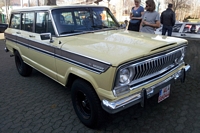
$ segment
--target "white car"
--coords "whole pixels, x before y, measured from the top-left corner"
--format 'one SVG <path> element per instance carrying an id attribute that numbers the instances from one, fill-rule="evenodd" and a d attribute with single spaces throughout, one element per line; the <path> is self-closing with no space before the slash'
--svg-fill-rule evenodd
<path id="1" fill-rule="evenodd" d="M 184 38 L 200 38 L 200 23 L 184 22 L 180 23 L 176 23 L 173 28 L 172 32 L 172 36 Z M 162 34 L 162 25 L 160 28 L 156 29 L 155 34 Z M 166 34 L 167 36 L 167 33 Z"/>

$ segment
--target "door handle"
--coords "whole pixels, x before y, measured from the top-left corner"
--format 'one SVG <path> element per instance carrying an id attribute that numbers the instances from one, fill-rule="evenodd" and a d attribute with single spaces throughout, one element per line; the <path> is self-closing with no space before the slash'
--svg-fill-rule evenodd
<path id="1" fill-rule="evenodd" d="M 16 32 L 17 34 L 21 34 L 21 32 Z"/>
<path id="2" fill-rule="evenodd" d="M 30 37 L 34 37 L 36 36 L 30 35 L 28 36 Z"/>

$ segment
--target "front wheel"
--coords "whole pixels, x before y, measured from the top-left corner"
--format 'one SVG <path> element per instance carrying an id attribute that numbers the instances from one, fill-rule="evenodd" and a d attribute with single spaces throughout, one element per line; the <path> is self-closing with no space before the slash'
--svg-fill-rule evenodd
<path id="1" fill-rule="evenodd" d="M 86 82 L 83 80 L 79 79 L 75 81 L 72 86 L 71 95 L 72 103 L 75 111 L 78 117 L 83 124 L 91 128 L 96 128 L 100 126 L 104 119 L 105 111 L 102 109 L 100 100 L 99 99 L 93 88 Z"/>
<path id="2" fill-rule="evenodd" d="M 15 61 L 16 67 L 20 75 L 24 76 L 27 77 L 25 76 L 30 76 L 32 72 L 32 67 L 31 67 L 23 62 L 23 61 L 18 51 L 15 51 L 14 53 L 15 57 Z"/>

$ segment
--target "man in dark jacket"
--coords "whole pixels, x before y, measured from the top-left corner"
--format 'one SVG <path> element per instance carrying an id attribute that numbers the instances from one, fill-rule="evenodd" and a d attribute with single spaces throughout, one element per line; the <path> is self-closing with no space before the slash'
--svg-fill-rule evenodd
<path id="1" fill-rule="evenodd" d="M 173 10 L 172 9 L 173 4 L 172 6 L 172 4 L 168 4 L 168 8 L 164 11 L 162 12 L 160 20 L 161 20 L 161 24 L 163 24 L 162 32 L 162 36 L 163 35 L 167 34 L 165 33 L 168 32 L 168 36 L 171 36 L 172 32 L 172 29 L 175 24 L 175 14 Z"/>

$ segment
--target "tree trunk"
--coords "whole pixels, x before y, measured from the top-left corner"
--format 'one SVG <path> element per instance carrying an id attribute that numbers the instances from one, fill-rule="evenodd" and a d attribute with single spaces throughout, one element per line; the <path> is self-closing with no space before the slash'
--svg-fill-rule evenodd
<path id="1" fill-rule="evenodd" d="M 44 5 L 56 5 L 56 0 L 44 0 Z"/>

